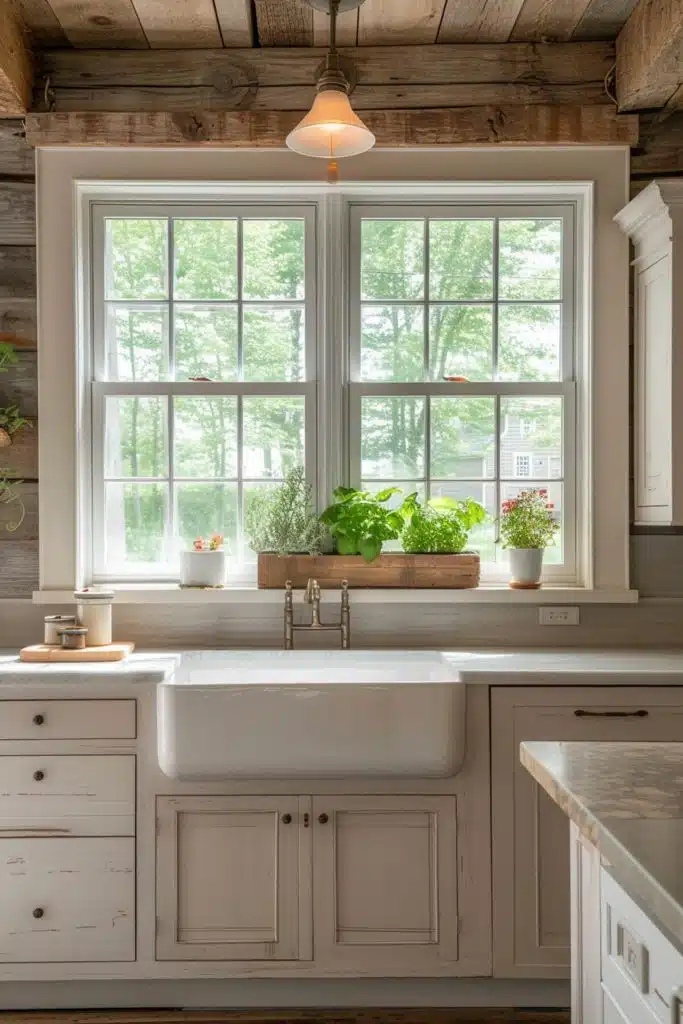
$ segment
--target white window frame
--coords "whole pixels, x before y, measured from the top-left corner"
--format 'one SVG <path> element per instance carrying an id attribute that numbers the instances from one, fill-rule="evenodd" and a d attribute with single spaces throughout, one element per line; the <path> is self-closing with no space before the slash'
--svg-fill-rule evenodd
<path id="1" fill-rule="evenodd" d="M 500 474 L 500 443 L 504 433 L 502 421 L 500 397 L 561 397 L 563 409 L 562 437 L 563 475 L 557 482 L 563 484 L 563 564 L 544 566 L 544 579 L 566 585 L 575 584 L 580 576 L 577 548 L 577 488 L 576 457 L 577 445 L 575 355 L 579 342 L 576 336 L 580 328 L 577 320 L 575 223 L 576 209 L 573 204 L 544 203 L 542 199 L 533 202 L 510 204 L 502 196 L 499 201 L 484 205 L 480 203 L 442 202 L 438 206 L 417 201 L 399 204 L 350 203 L 349 372 L 350 404 L 347 431 L 350 449 L 350 482 L 357 486 L 361 479 L 361 404 L 365 396 L 459 396 L 485 395 L 495 397 L 496 443 L 496 472 L 494 481 L 462 480 L 473 485 L 489 482 L 496 486 L 517 482 Z M 562 220 L 561 304 L 562 308 L 560 368 L 560 380 L 541 382 L 490 382 L 452 383 L 427 380 L 428 368 L 425 364 L 425 381 L 417 383 L 362 382 L 360 368 L 361 351 L 360 240 L 362 219 L 404 219 L 412 217 L 425 219 L 425 232 L 429 218 L 440 219 L 461 217 L 465 219 L 528 218 Z M 482 566 L 482 579 L 489 583 L 503 582 L 508 576 L 504 564 Z M 494 235 L 494 290 L 492 300 L 496 319 L 498 297 L 496 228 Z M 411 305 L 422 305 L 427 315 L 430 299 L 427 270 L 423 298 L 409 301 Z M 430 443 L 428 421 L 425 430 L 424 481 L 426 486 Z M 494 329 L 494 367 L 497 359 L 497 333 Z M 389 486 L 391 481 L 383 480 L 378 486 Z M 539 486 L 555 481 L 539 480 Z"/>
<path id="2" fill-rule="evenodd" d="M 235 396 L 238 401 L 237 458 L 237 493 L 238 535 L 242 535 L 243 492 L 241 399 L 246 396 L 302 396 L 305 400 L 305 467 L 308 480 L 315 484 L 317 461 L 317 397 L 318 387 L 317 326 L 318 284 L 316 227 L 318 210 L 315 204 L 297 201 L 284 205 L 271 199 L 256 206 L 237 202 L 180 204 L 171 202 L 93 203 L 90 209 L 91 231 L 91 287 L 90 298 L 92 375 L 91 394 L 91 504 L 92 528 L 89 532 L 91 543 L 85 554 L 92 583 L 112 584 L 129 581 L 150 583 L 178 581 L 178 569 L 174 570 L 168 553 L 168 571 L 141 576 L 133 563 L 126 573 L 107 570 L 104 559 L 106 524 L 104 504 L 105 405 L 107 397 L 161 396 L 167 399 L 167 429 L 169 468 L 169 499 L 167 511 L 167 539 L 173 545 L 175 539 L 173 497 L 173 396 Z M 111 217 L 132 218 L 187 218 L 216 219 L 233 217 L 246 219 L 299 218 L 304 221 L 304 269 L 306 286 L 303 304 L 305 311 L 305 377 L 303 382 L 198 382 L 173 380 L 173 294 L 174 256 L 172 244 L 167 245 L 168 298 L 137 304 L 154 308 L 165 305 L 169 311 L 170 379 L 165 381 L 136 382 L 109 380 L 106 368 L 105 221 Z M 238 296 L 236 300 L 212 300 L 206 305 L 235 307 L 238 311 L 237 331 L 238 361 L 242 366 L 242 322 L 240 313 L 243 307 L 277 306 L 278 302 L 244 300 L 241 295 L 241 268 L 238 263 Z M 234 582 L 253 582 L 256 570 L 237 552 L 229 561 L 229 577 Z M 121 482 L 134 483 L 132 478 L 121 478 Z M 190 483 L 212 481 L 185 480 Z"/>
<path id="3" fill-rule="evenodd" d="M 37 158 L 40 451 L 40 587 L 33 599 L 48 605 L 70 600 L 73 587 L 88 582 L 87 548 L 88 470 L 85 439 L 89 436 L 87 344 L 87 281 L 89 273 L 89 208 L 93 202 L 141 201 L 208 202 L 314 201 L 325 213 L 318 232 L 320 280 L 336 279 L 347 261 L 342 229 L 350 202 L 445 202 L 572 203 L 576 209 L 577 477 L 580 531 L 577 540 L 577 574 L 575 586 L 551 585 L 535 594 L 512 592 L 503 587 L 441 592 L 357 591 L 354 600 L 465 603 L 631 602 L 638 599 L 628 580 L 628 244 L 612 221 L 627 195 L 628 147 L 497 147 L 452 148 L 439 146 L 394 152 L 379 149 L 360 162 L 349 161 L 343 186 L 332 188 L 316 180 L 317 164 L 282 151 L 150 150 L 96 148 L 38 149 Z M 318 308 L 319 336 L 333 336 L 337 343 L 318 353 L 324 414 L 318 418 L 318 493 L 324 496 L 329 481 L 341 479 L 349 456 L 334 441 L 337 421 L 349 398 L 339 340 L 346 331 L 348 312 L 336 296 Z M 189 603 L 245 601 L 278 602 L 279 593 L 240 589 L 200 593 L 159 585 L 148 588 L 118 587 L 118 601 Z M 601 286 L 593 292 L 594 273 Z"/>

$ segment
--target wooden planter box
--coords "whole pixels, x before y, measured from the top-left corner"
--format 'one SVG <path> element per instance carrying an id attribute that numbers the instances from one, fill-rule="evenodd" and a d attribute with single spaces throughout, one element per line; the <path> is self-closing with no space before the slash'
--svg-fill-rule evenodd
<path id="1" fill-rule="evenodd" d="M 327 555 L 315 556 L 304 554 L 281 556 L 270 553 L 260 553 L 258 557 L 258 587 L 264 589 L 283 589 L 288 579 L 294 587 L 305 587 L 309 578 L 316 578 L 324 589 L 339 588 L 345 578 L 351 588 L 374 588 L 462 589 L 478 587 L 480 577 L 480 556 L 472 553 L 452 554 L 416 554 L 394 553 L 381 554 L 374 562 L 368 563 L 360 556 Z"/>

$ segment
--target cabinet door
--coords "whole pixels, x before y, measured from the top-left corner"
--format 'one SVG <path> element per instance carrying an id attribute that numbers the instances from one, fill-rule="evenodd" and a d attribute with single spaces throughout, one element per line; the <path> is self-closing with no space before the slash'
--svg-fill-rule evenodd
<path id="1" fill-rule="evenodd" d="M 323 969 L 349 968 L 372 974 L 448 972 L 457 959 L 457 888 L 456 797 L 330 796 L 313 799 L 314 863 L 315 962 Z"/>
<path id="2" fill-rule="evenodd" d="M 265 960 L 311 958 L 299 921 L 306 923 L 305 897 L 309 886 L 300 887 L 300 871 L 307 880 L 311 865 L 306 863 L 306 840 L 311 830 L 303 827 L 303 813 L 309 805 L 296 797 L 244 797 L 166 797 L 157 799 L 157 958 L 171 960 Z"/>
<path id="3" fill-rule="evenodd" d="M 569 977 L 570 949 L 569 873 L 569 822 L 565 815 L 539 787 L 518 760 L 520 743 L 525 740 L 624 741 L 683 741 L 683 687 L 497 687 L 492 689 L 492 717 L 491 721 L 494 974 L 499 977 L 560 978 Z"/>

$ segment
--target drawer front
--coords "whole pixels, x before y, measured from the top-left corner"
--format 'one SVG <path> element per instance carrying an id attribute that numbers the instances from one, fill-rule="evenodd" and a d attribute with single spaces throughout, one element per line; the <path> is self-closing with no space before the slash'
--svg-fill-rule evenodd
<path id="1" fill-rule="evenodd" d="M 135 757 L 130 755 L 77 756 L 36 754 L 24 756 L 0 756 L 0 836 L 15 833 L 69 835 L 135 835 Z"/>
<path id="2" fill-rule="evenodd" d="M 602 985 L 623 1009 L 629 1019 L 646 1020 L 654 1019 L 666 1024 L 676 1019 L 673 1015 L 674 992 L 683 984 L 683 957 L 604 869 L 601 873 Z"/>
<path id="3" fill-rule="evenodd" d="M 135 959 L 135 840 L 127 838 L 102 839 L 0 839 L 0 963 L 24 963 L 110 961 L 131 961 Z"/>
<path id="4" fill-rule="evenodd" d="M 0 702 L 0 740 L 98 739 L 133 739 L 136 735 L 136 700 L 100 700 L 9 700 Z"/>

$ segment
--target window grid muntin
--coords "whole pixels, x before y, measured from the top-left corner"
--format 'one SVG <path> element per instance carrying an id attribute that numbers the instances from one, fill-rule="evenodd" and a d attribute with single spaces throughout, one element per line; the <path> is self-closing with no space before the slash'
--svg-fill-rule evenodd
<path id="1" fill-rule="evenodd" d="M 243 397 L 283 396 L 303 398 L 304 458 L 308 479 L 315 481 L 316 449 L 316 308 L 317 304 L 316 227 L 315 207 L 311 203 L 265 204 L 255 207 L 231 202 L 207 204 L 142 203 L 94 203 L 92 209 L 92 293 L 93 379 L 91 384 L 93 485 L 91 492 L 93 525 L 90 555 L 94 581 L 126 581 L 141 576 L 134 561 L 113 571 L 105 565 L 106 488 L 109 483 L 137 484 L 146 482 L 163 484 L 168 494 L 164 540 L 165 562 L 153 575 L 145 574 L 144 579 L 150 582 L 177 579 L 177 572 L 165 571 L 165 566 L 172 564 L 177 531 L 177 486 L 188 483 L 237 484 L 237 525 L 238 547 L 230 559 L 238 563 L 238 578 L 245 560 L 243 537 L 245 485 L 277 483 L 279 478 L 251 478 L 243 474 Z M 174 397 L 183 395 L 199 397 L 228 396 L 237 398 L 237 476 L 207 479 L 174 476 Z M 135 397 L 144 395 L 167 396 L 168 478 L 108 477 L 104 471 L 105 405 L 107 396 Z M 174 221 L 188 219 L 238 219 L 237 299 L 175 299 Z M 166 253 L 167 295 L 166 299 L 122 300 L 105 298 L 105 275 L 109 270 L 104 225 L 108 218 L 157 219 L 166 220 Z M 243 275 L 243 220 L 303 220 L 304 229 L 304 299 L 243 299 L 241 295 Z M 173 306 L 198 308 L 227 307 L 237 308 L 239 380 L 203 382 L 175 381 L 175 342 Z M 305 318 L 304 381 L 243 381 L 242 310 L 249 308 L 302 308 Z M 160 308 L 168 309 L 168 380 L 138 382 L 107 379 L 106 309 L 119 307 L 135 309 Z"/>
<path id="2" fill-rule="evenodd" d="M 349 475 L 352 486 L 377 481 L 385 485 L 393 482 L 385 476 L 380 478 L 362 474 L 362 397 L 397 396 L 420 396 L 425 398 L 425 474 L 428 466 L 427 455 L 431 443 L 430 398 L 439 395 L 481 395 L 495 397 L 495 452 L 497 478 L 485 480 L 496 485 L 496 508 L 500 514 L 502 485 L 506 483 L 524 484 L 524 480 L 500 477 L 501 430 L 500 397 L 547 396 L 562 395 L 562 477 L 553 477 L 552 482 L 562 485 L 562 529 L 563 563 L 557 566 L 549 565 L 543 572 L 552 577 L 573 580 L 576 568 L 576 496 L 575 447 L 576 435 L 574 362 L 574 330 L 576 297 L 574 289 L 574 206 L 542 203 L 492 204 L 487 207 L 447 202 L 436 207 L 420 204 L 373 204 L 360 202 L 351 204 L 349 305 L 350 309 L 350 380 L 348 413 L 349 435 Z M 463 384 L 430 381 L 427 371 L 423 382 L 364 381 L 360 377 L 362 348 L 361 309 L 381 301 L 382 305 L 422 305 L 428 312 L 430 305 L 471 306 L 492 306 L 494 322 L 493 338 L 494 376 L 498 368 L 499 311 L 501 306 L 528 305 L 548 305 L 560 308 L 559 379 L 550 381 L 480 381 Z M 422 216 L 425 221 L 451 219 L 456 220 L 493 219 L 493 298 L 484 300 L 447 300 L 430 303 L 427 269 L 422 299 L 388 300 L 361 299 L 360 281 L 362 230 L 362 219 L 415 219 Z M 560 220 L 562 226 L 559 298 L 550 300 L 522 299 L 499 299 L 499 221 L 516 219 Z M 430 486 L 427 476 L 418 474 L 410 481 L 421 482 L 428 498 Z M 500 576 L 500 565 L 485 576 L 493 581 Z M 485 478 L 474 481 L 459 477 L 457 483 L 483 483 Z M 426 347 L 429 343 L 429 320 L 425 322 Z M 429 248 L 427 244 L 423 260 L 428 268 Z M 499 537 L 499 523 L 495 521 L 496 541 Z"/>

